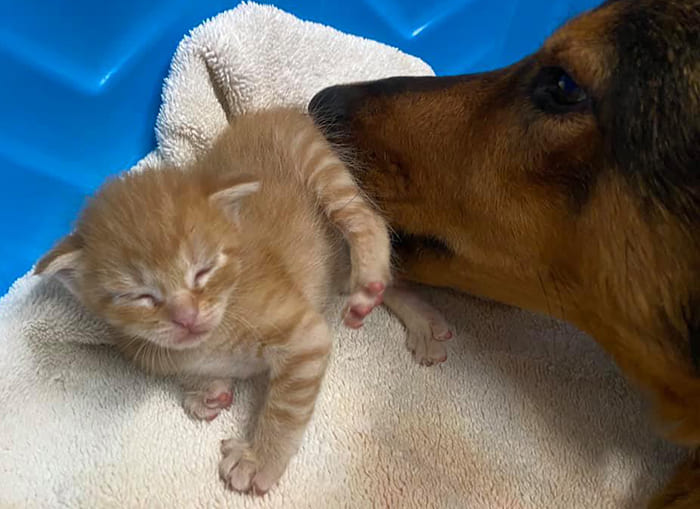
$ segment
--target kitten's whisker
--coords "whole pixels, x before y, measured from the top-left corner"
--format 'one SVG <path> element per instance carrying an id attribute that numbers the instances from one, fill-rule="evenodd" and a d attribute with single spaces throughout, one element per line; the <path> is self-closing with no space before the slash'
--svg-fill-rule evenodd
<path id="1" fill-rule="evenodd" d="M 127 349 L 129 348 L 137 342 L 140 338 L 137 336 L 133 336 L 125 343 L 124 348 Z"/>
<path id="2" fill-rule="evenodd" d="M 170 367 L 168 356 L 169 349 L 167 348 L 161 348 L 162 353 L 161 354 L 163 366 L 163 371 L 164 373 L 168 373 L 170 371 L 169 367 Z"/>
<path id="3" fill-rule="evenodd" d="M 145 357 L 145 355 L 148 344 L 148 342 L 144 340 L 137 350 L 134 356 L 134 361 L 138 362 L 139 356 L 139 355 L 143 353 Z"/>
<path id="4" fill-rule="evenodd" d="M 157 354 L 158 350 L 156 346 L 157 345 L 154 345 L 150 346 L 150 353 L 151 351 L 150 357 L 150 361 L 151 367 L 150 371 L 154 373 L 156 366 Z"/>
<path id="5" fill-rule="evenodd" d="M 163 371 L 162 354 L 163 348 L 158 347 L 156 350 L 156 354 L 155 359 L 157 362 L 161 373 Z"/>
<path id="6" fill-rule="evenodd" d="M 172 356 L 173 354 L 171 350 L 169 349 L 168 348 L 167 352 L 170 365 L 172 370 L 175 371 L 177 367 L 175 361 Z"/>

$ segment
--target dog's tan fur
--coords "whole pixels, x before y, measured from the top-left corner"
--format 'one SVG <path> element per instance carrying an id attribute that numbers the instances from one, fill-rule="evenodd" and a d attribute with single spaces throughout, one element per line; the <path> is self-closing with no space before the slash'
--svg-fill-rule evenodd
<path id="1" fill-rule="evenodd" d="M 655 197 L 644 179 L 611 151 L 609 140 L 616 103 L 593 100 L 589 110 L 565 115 L 545 115 L 538 111 L 523 88 L 537 68 L 563 68 L 593 98 L 604 98 L 612 87 L 624 58 L 612 33 L 636 15 L 659 21 L 651 47 L 667 49 L 661 64 L 677 72 L 682 84 L 684 106 L 700 116 L 700 48 L 676 41 L 700 22 L 700 3 L 696 0 L 641 0 L 632 7 L 629 0 L 609 2 L 572 21 L 555 33 L 537 53 L 510 67 L 480 76 L 379 82 L 338 87 L 321 92 L 309 106 L 326 128 L 328 136 L 356 149 L 356 174 L 363 188 L 380 204 L 400 238 L 397 244 L 404 279 L 456 289 L 565 319 L 592 335 L 613 357 L 625 373 L 652 397 L 667 437 L 691 448 L 700 447 L 700 379 L 691 355 L 692 329 L 700 302 L 700 192 L 691 156 L 684 159 L 690 179 L 673 187 L 673 206 Z M 653 502 L 654 507 L 700 507 L 700 464 L 697 451 L 662 495 Z M 692 142 L 699 143 L 697 126 L 684 126 L 682 118 L 665 133 L 693 154 Z M 340 101 L 343 110 L 328 120 L 328 108 L 337 108 Z M 651 102 L 642 108 L 663 108 Z M 658 166 L 658 172 L 674 170 Z"/>

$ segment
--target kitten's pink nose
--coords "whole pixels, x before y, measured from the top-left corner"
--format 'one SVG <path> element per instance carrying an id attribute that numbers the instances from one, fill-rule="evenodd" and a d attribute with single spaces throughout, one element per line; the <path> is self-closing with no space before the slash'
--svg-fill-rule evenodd
<path id="1" fill-rule="evenodd" d="M 196 300 L 189 294 L 175 296 L 170 306 L 170 318 L 172 322 L 186 329 L 190 330 L 196 325 L 198 314 L 198 306 Z"/>

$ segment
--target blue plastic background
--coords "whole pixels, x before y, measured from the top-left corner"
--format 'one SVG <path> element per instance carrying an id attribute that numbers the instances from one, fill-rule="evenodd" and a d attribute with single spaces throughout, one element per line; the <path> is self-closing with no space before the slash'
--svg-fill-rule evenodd
<path id="1" fill-rule="evenodd" d="M 161 83 L 174 50 L 183 34 L 203 20 L 240 3 L 234 0 L 123 0 L 101 3 L 94 0 L 0 0 L 0 220 L 0 294 L 59 238 L 67 232 L 84 200 L 108 175 L 130 167 L 154 146 L 153 127 L 160 100 Z M 354 0 L 281 0 L 271 3 L 302 18 L 331 25 L 343 31 L 377 39 L 425 59 L 439 75 L 482 71 L 508 64 L 535 50 L 549 33 L 569 17 L 598 4 L 598 0 Z"/>

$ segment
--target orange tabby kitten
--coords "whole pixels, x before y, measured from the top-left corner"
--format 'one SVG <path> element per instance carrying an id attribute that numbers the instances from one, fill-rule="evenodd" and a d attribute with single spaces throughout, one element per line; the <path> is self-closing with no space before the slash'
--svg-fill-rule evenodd
<path id="1" fill-rule="evenodd" d="M 56 276 L 90 309 L 121 332 L 117 345 L 127 357 L 151 373 L 181 376 L 185 390 L 184 407 L 192 417 L 211 420 L 232 403 L 232 379 L 268 372 L 269 380 L 265 402 L 249 441 L 228 440 L 223 443 L 220 473 L 231 489 L 264 493 L 279 479 L 297 448 L 313 410 L 331 348 L 331 335 L 323 314 L 328 299 L 345 286 L 350 292 L 345 310 L 345 325 L 360 327 L 363 319 L 381 300 L 390 281 L 390 245 L 386 224 L 363 197 L 348 172 L 307 116 L 294 110 L 282 109 L 237 117 L 207 155 L 186 170 L 172 168 L 128 173 L 104 185 L 82 213 L 76 228 L 37 264 L 36 273 Z M 401 290 L 388 289 L 387 296 L 404 322 L 416 328 L 425 348 L 436 344 L 430 319 L 421 320 L 421 303 L 404 297 Z"/>

